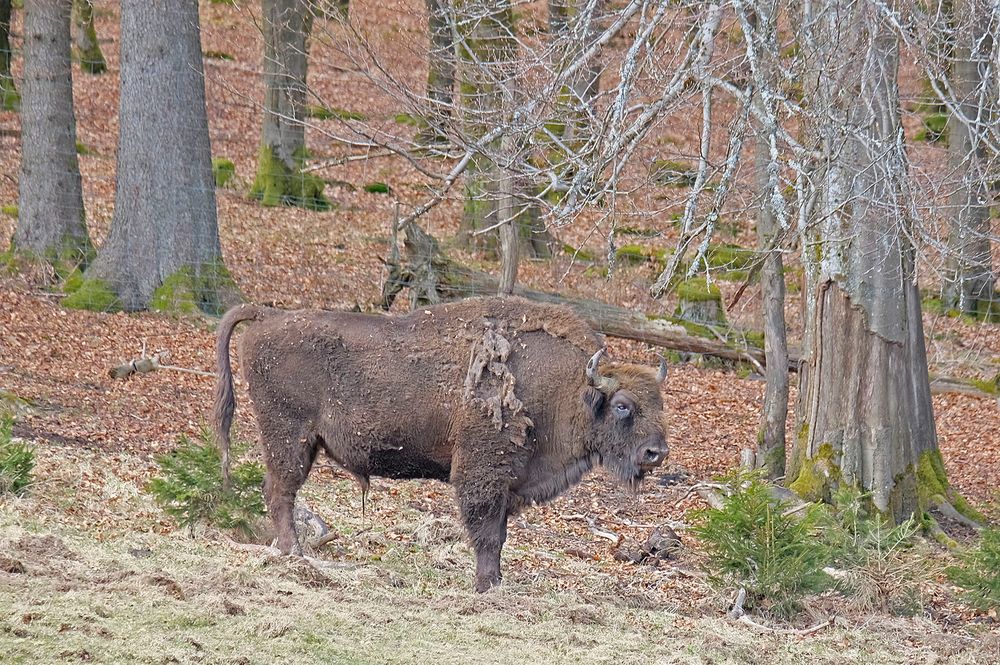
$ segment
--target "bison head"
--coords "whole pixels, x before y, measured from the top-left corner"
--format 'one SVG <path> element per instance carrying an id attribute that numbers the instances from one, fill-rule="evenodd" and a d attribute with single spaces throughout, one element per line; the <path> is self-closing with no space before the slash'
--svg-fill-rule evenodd
<path id="1" fill-rule="evenodd" d="M 610 472 L 629 487 L 635 488 L 647 472 L 661 464 L 667 458 L 668 448 L 666 441 L 660 385 L 666 377 L 666 364 L 661 360 L 659 371 L 637 365 L 609 363 L 602 371 L 598 367 L 604 350 L 600 350 L 589 360 L 586 370 L 587 385 L 583 390 L 582 399 L 592 417 L 590 436 L 592 451 Z"/>

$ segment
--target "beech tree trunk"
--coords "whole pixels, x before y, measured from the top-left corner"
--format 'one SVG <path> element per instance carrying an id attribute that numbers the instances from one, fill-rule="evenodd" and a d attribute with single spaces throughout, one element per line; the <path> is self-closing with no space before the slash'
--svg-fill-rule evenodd
<path id="1" fill-rule="evenodd" d="M 312 19 L 308 0 L 262 0 L 262 14 L 264 45 L 264 83 L 265 89 L 262 137 L 257 173 L 251 191 L 265 206 L 286 205 L 300 206 L 315 210 L 327 210 L 330 204 L 323 195 L 324 182 L 320 178 L 302 172 L 306 157 L 305 130 L 306 105 L 307 45 Z"/>
<path id="2" fill-rule="evenodd" d="M 951 115 L 948 122 L 949 155 L 952 172 L 960 179 L 953 187 L 949 202 L 952 210 L 949 227 L 948 250 L 942 293 L 943 304 L 966 314 L 988 314 L 994 305 L 994 276 L 991 252 L 990 200 L 987 151 L 983 140 L 989 123 L 996 117 L 994 110 L 996 87 L 983 77 L 997 64 L 989 62 L 993 47 L 993 36 L 989 31 L 989 9 L 985 0 L 952 0 L 952 11 L 957 25 L 954 31 L 953 56 L 950 81 L 962 118 Z"/>
<path id="3" fill-rule="evenodd" d="M 456 4 L 455 20 L 460 39 L 457 47 L 461 88 L 461 122 L 462 138 L 467 145 L 475 144 L 497 126 L 499 117 L 510 121 L 517 93 L 516 71 L 518 52 L 513 23 L 513 13 L 510 0 L 459 0 Z M 476 150 L 465 172 L 465 202 L 458 240 L 460 245 L 492 250 L 496 248 L 497 233 L 475 234 L 480 230 L 497 226 L 503 183 L 511 179 L 513 209 L 515 213 L 521 252 L 534 257 L 550 256 L 551 239 L 532 203 L 532 195 L 527 184 L 517 176 L 517 162 L 509 161 L 511 154 L 522 160 L 526 153 L 520 148 L 509 151 L 501 150 L 502 136 Z M 517 135 L 513 142 L 523 146 L 527 137 Z M 504 164 L 497 164 L 498 159 L 509 160 Z"/>
<path id="4" fill-rule="evenodd" d="M 605 3 L 601 0 L 591 3 L 586 0 L 549 0 L 549 30 L 560 58 L 557 68 L 563 69 L 575 61 L 596 39 L 599 33 L 598 17 Z M 563 140 L 578 150 L 588 137 L 587 131 L 591 125 L 594 101 L 599 91 L 600 75 L 600 62 L 595 58 L 582 68 L 564 89 L 560 99 L 561 108 L 556 124 Z"/>
<path id="5" fill-rule="evenodd" d="M 235 301 L 235 289 L 223 263 L 218 234 L 214 183 L 207 119 L 197 3 L 190 0 L 161 1 L 123 0 L 121 4 L 120 120 L 117 159 L 115 211 L 109 236 L 80 289 L 63 302 L 69 306 L 134 310 L 147 308 L 218 313 Z"/>
<path id="6" fill-rule="evenodd" d="M 815 4 L 807 20 L 814 28 L 804 44 L 816 78 L 811 99 L 806 100 L 815 115 L 814 133 L 824 162 L 815 176 L 819 186 L 814 237 L 806 251 L 819 253 L 818 268 L 809 281 L 811 331 L 803 370 L 807 375 L 800 426 L 795 442 L 789 486 L 806 499 L 829 498 L 831 489 L 844 482 L 869 493 L 874 508 L 898 521 L 933 507 L 958 502 L 948 487 L 938 450 L 922 328 L 920 297 L 915 278 L 915 250 L 910 241 L 913 222 L 904 204 L 907 162 L 901 138 L 897 81 L 899 50 L 896 36 L 873 3 L 850 0 L 827 0 Z"/>
<path id="7" fill-rule="evenodd" d="M 76 267 L 85 268 L 94 253 L 86 228 L 81 179 L 76 148 L 76 124 L 73 102 L 70 50 L 70 13 L 72 0 L 36 0 L 26 3 L 24 22 L 24 75 L 22 87 L 22 148 L 19 187 L 19 218 L 13 241 L 14 251 L 45 260 L 53 265 L 61 278 L 66 278 Z"/>
<path id="8" fill-rule="evenodd" d="M 462 96 L 462 128 L 465 141 L 470 145 L 477 142 L 496 126 L 497 118 L 505 118 L 505 110 L 513 107 L 511 97 L 514 87 L 513 72 L 517 49 L 513 31 L 512 11 L 509 0 L 460 0 L 456 4 L 456 19 L 460 38 L 458 49 Z M 462 245 L 484 247 L 495 243 L 495 236 L 474 236 L 474 231 L 496 225 L 500 184 L 502 176 L 495 160 L 501 143 L 499 138 L 480 150 L 473 156 L 465 173 L 465 202 L 458 240 Z"/>
<path id="9" fill-rule="evenodd" d="M 0 0 L 0 109 L 15 111 L 19 109 L 20 101 L 11 72 L 12 52 L 9 37 L 12 4 L 10 0 Z"/>
<path id="10" fill-rule="evenodd" d="M 776 479 L 785 476 L 786 446 L 786 421 L 789 395 L 788 356 L 784 310 L 785 300 L 785 282 L 782 255 L 776 241 L 779 230 L 773 211 L 763 203 L 758 211 L 757 222 L 758 245 L 764 254 L 761 279 L 766 380 L 761 427 L 758 438 L 757 466 L 763 469 L 768 478 Z M 756 151 L 756 172 L 760 192 L 767 197 L 769 180 L 767 172 L 770 150 L 766 137 L 757 138 Z"/>
<path id="11" fill-rule="evenodd" d="M 428 125 L 421 130 L 419 140 L 430 144 L 447 142 L 447 134 L 452 113 L 456 66 L 455 22 L 449 0 L 425 0 L 428 19 L 429 44 L 427 89 L 428 109 L 424 119 Z"/>
<path id="12" fill-rule="evenodd" d="M 91 0 L 73 0 L 73 15 L 75 30 L 74 41 L 76 48 L 76 55 L 82 70 L 91 74 L 97 74 L 104 73 L 107 69 L 106 62 L 97 39 L 93 16 L 93 6 Z"/>
<path id="13" fill-rule="evenodd" d="M 787 368 L 789 359 L 784 311 L 785 301 L 785 281 L 780 239 L 788 224 L 787 213 L 779 221 L 777 208 L 784 204 L 775 202 L 780 193 L 779 166 L 773 160 L 772 150 L 777 154 L 776 126 L 771 125 L 779 116 L 774 93 L 781 87 L 775 60 L 778 56 L 777 36 L 778 0 L 757 4 L 754 11 L 746 14 L 746 24 L 753 32 L 744 37 L 756 43 L 756 64 L 752 68 L 757 90 L 753 101 L 767 121 L 757 121 L 754 168 L 760 205 L 757 214 L 757 231 L 758 247 L 763 257 L 760 275 L 762 299 L 766 383 L 755 464 L 762 469 L 768 478 L 774 480 L 785 476 L 786 448 L 786 420 L 788 412 L 789 384 Z"/>

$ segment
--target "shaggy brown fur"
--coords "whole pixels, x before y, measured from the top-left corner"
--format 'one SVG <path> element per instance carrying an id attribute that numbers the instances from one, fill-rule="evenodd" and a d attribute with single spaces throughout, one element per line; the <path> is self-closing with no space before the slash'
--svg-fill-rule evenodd
<path id="1" fill-rule="evenodd" d="M 588 361 L 603 341 L 569 309 L 512 298 L 482 298 L 436 306 L 397 317 L 308 310 L 288 312 L 248 305 L 227 312 L 219 327 L 217 352 L 219 371 L 213 424 L 221 447 L 225 482 L 229 482 L 229 433 L 235 406 L 228 346 L 234 327 L 242 321 L 256 321 L 239 340 L 239 356 L 261 433 L 261 446 L 267 468 L 265 496 L 283 553 L 300 553 L 292 519 L 293 504 L 320 449 L 367 487 L 368 477 L 430 478 L 453 483 L 463 519 L 476 554 L 476 590 L 483 591 L 500 582 L 500 551 L 506 538 L 507 518 L 523 505 L 550 500 L 575 483 L 598 462 L 610 469 L 622 482 L 633 484 L 666 457 L 661 397 L 655 370 L 632 365 L 608 364 L 601 374 L 614 379 L 602 393 L 584 374 Z"/>

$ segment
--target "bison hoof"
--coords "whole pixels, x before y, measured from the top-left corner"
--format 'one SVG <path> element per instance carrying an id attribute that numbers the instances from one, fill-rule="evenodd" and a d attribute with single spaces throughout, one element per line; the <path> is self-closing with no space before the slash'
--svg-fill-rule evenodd
<path id="1" fill-rule="evenodd" d="M 488 591 L 495 587 L 500 586 L 502 579 L 500 575 L 496 575 L 494 576 L 477 576 L 475 583 L 475 590 L 479 593 L 483 593 Z"/>

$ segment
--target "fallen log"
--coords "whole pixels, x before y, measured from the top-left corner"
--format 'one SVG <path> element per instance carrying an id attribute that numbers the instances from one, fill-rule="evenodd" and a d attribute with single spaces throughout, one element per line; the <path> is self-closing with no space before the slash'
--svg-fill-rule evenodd
<path id="1" fill-rule="evenodd" d="M 488 274 L 464 267 L 444 255 L 436 239 L 411 222 L 403 226 L 405 262 L 401 258 L 395 233 L 393 234 L 391 255 L 385 260 L 388 276 L 383 286 L 379 307 L 387 311 L 403 288 L 409 289 L 410 309 L 475 296 L 497 295 L 498 281 Z M 748 361 L 761 367 L 766 363 L 763 349 L 724 341 L 724 337 L 713 339 L 690 334 L 685 328 L 668 319 L 626 309 L 598 301 L 571 297 L 515 286 L 514 294 L 533 301 L 570 306 L 595 330 L 607 336 L 636 341 L 676 351 L 707 355 L 733 361 Z M 958 393 L 986 397 L 995 397 L 967 381 L 946 377 L 931 377 L 931 392 L 935 394 Z M 801 355 L 798 349 L 789 347 L 788 371 L 798 371 Z"/>
<path id="2" fill-rule="evenodd" d="M 403 288 L 409 289 L 409 301 L 412 308 L 475 296 L 496 295 L 499 282 L 490 275 L 461 266 L 442 253 L 436 240 L 413 223 L 404 228 L 405 265 L 400 259 L 398 249 L 394 248 L 385 263 L 389 273 L 383 287 L 379 307 L 387 311 Z M 764 360 L 763 349 L 739 346 L 716 339 L 704 338 L 689 334 L 683 327 L 667 319 L 629 310 L 598 301 L 564 296 L 516 286 L 513 294 L 535 301 L 571 307 L 597 331 L 609 336 L 637 341 L 677 351 L 709 355 L 730 360 L 743 361 L 750 357 L 762 364 Z"/>

